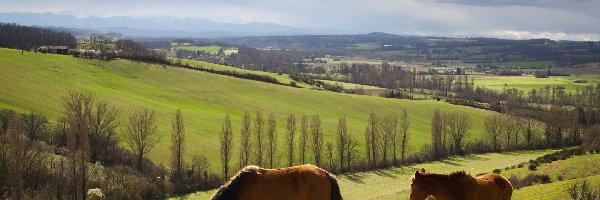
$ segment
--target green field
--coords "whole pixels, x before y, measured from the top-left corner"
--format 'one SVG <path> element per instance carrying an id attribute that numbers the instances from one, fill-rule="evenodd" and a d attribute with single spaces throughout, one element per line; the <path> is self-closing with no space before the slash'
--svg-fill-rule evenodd
<path id="1" fill-rule="evenodd" d="M 24 112 L 33 111 L 47 116 L 54 121 L 60 117 L 62 108 L 61 99 L 68 91 L 73 90 L 91 93 L 101 101 L 105 101 L 123 112 L 121 120 L 134 111 L 144 108 L 150 108 L 157 111 L 161 141 L 149 156 L 156 163 L 167 165 L 170 125 L 176 109 L 181 109 L 186 123 L 188 156 L 201 155 L 207 156 L 214 170 L 218 168 L 218 137 L 225 114 L 231 114 L 235 137 L 238 140 L 241 117 L 245 111 L 254 112 L 261 109 L 265 113 L 274 113 L 278 122 L 279 142 L 283 142 L 284 119 L 288 114 L 305 115 L 320 114 L 326 141 L 333 141 L 338 117 L 347 116 L 349 132 L 362 142 L 364 128 L 370 112 L 375 112 L 382 115 L 399 114 L 402 108 L 406 108 L 411 119 L 410 134 L 410 153 L 419 150 L 422 145 L 430 142 L 430 123 L 434 109 L 438 108 L 444 111 L 466 111 L 474 122 L 470 132 L 469 140 L 480 138 L 483 131 L 483 121 L 491 112 L 463 106 L 457 106 L 435 101 L 416 101 L 344 94 L 271 84 L 161 65 L 117 59 L 111 61 L 82 59 L 69 56 L 32 53 L 28 52 L 23 55 L 18 50 L 0 49 L 0 68 L 3 73 L 0 77 L 0 107 L 9 108 Z M 235 158 L 232 163 L 237 163 Z"/>
<path id="2" fill-rule="evenodd" d="M 552 61 L 524 61 L 520 62 L 501 62 L 489 63 L 492 65 L 510 67 L 515 67 L 524 69 L 531 68 L 545 68 L 556 67 L 557 65 Z"/>
<path id="3" fill-rule="evenodd" d="M 180 62 L 183 64 L 188 64 L 192 66 L 197 67 L 201 66 L 201 67 L 215 70 L 220 71 L 233 71 L 243 73 L 255 74 L 260 75 L 265 75 L 270 76 L 274 78 L 281 83 L 285 84 L 289 84 L 293 81 L 288 74 L 281 74 L 269 72 L 250 70 L 227 66 L 210 63 L 202 61 L 185 59 L 173 58 L 167 58 L 173 62 Z M 301 83 L 297 83 L 298 86 L 306 88 L 313 88 L 313 86 L 307 84 Z"/>
<path id="4" fill-rule="evenodd" d="M 522 168 L 512 169 L 501 173 L 505 176 L 508 177 L 515 175 L 520 179 L 530 173 L 537 174 L 545 174 L 550 176 L 552 183 L 544 184 L 537 184 L 519 189 L 514 191 L 515 199 L 546 199 L 550 200 L 555 199 L 563 199 L 567 198 L 565 190 L 573 183 L 586 179 L 597 188 L 600 188 L 600 154 L 589 154 L 587 155 L 577 156 L 564 160 L 560 160 L 538 166 L 536 171 L 530 171 L 526 166 Z M 558 176 L 562 176 L 563 181 L 558 180 Z"/>
<path id="5" fill-rule="evenodd" d="M 341 175 L 337 177 L 340 185 L 340 189 L 344 198 L 348 200 L 381 199 L 408 199 L 410 191 L 411 178 L 415 171 L 424 168 L 429 171 L 435 173 L 451 173 L 449 172 L 464 170 L 472 174 L 485 173 L 490 173 L 494 168 L 511 166 L 550 153 L 557 151 L 555 150 L 541 150 L 537 151 L 526 151 L 502 153 L 494 153 L 478 155 L 472 155 L 464 157 L 456 157 L 446 160 L 409 166 L 401 168 L 395 168 L 358 173 Z M 200 200 L 209 199 L 214 194 L 215 190 L 210 190 L 187 195 L 185 199 L 194 200 Z"/>
<path id="6" fill-rule="evenodd" d="M 352 83 L 342 82 L 338 81 L 324 80 L 319 80 L 327 84 L 340 85 L 345 89 L 355 89 L 359 88 L 366 89 L 386 89 L 384 88 L 378 87 L 376 86 L 364 85 Z"/>
<path id="7" fill-rule="evenodd" d="M 582 89 L 586 86 L 591 84 L 595 85 L 600 82 L 600 76 L 596 75 L 568 76 L 552 76 L 548 78 L 536 78 L 533 76 L 506 76 L 484 75 L 480 76 L 474 76 L 474 84 L 477 86 L 483 86 L 487 88 L 497 90 L 501 90 L 511 88 L 516 88 L 527 91 L 534 89 L 539 89 L 543 88 L 547 85 L 563 86 L 567 92 L 570 91 L 574 93 L 577 87 Z M 575 80 L 587 80 L 589 83 L 574 83 Z"/>
<path id="8" fill-rule="evenodd" d="M 212 45 L 208 46 L 187 46 L 177 47 L 177 49 L 179 49 L 191 51 L 203 51 L 207 52 L 211 54 L 217 54 L 221 47 L 216 45 Z"/>
<path id="9" fill-rule="evenodd" d="M 555 161 L 551 163 L 542 164 L 534 171 L 529 170 L 526 165 L 522 168 L 512 169 L 502 172 L 503 175 L 507 177 L 515 176 L 520 179 L 530 173 L 541 175 L 549 175 L 552 181 L 559 181 L 558 176 L 562 176 L 562 179 L 565 180 L 573 179 L 591 176 L 600 174 L 600 154 L 591 154 L 589 155 L 576 156 L 569 159 Z"/>
<path id="10" fill-rule="evenodd" d="M 513 199 L 524 200 L 548 200 L 565 199 L 569 199 L 569 198 L 566 192 L 567 188 L 571 186 L 572 184 L 582 182 L 580 181 L 587 180 L 592 186 L 592 187 L 597 189 L 600 188 L 600 175 L 595 175 L 584 178 L 581 178 L 563 181 L 544 184 L 535 185 L 515 190 L 513 193 Z"/>
<path id="11" fill-rule="evenodd" d="M 183 50 L 194 51 L 203 51 L 207 52 L 211 54 L 217 54 L 222 47 L 217 45 L 202 46 L 186 45 L 175 45 L 177 46 L 172 46 L 173 50 L 175 51 L 179 49 Z"/>

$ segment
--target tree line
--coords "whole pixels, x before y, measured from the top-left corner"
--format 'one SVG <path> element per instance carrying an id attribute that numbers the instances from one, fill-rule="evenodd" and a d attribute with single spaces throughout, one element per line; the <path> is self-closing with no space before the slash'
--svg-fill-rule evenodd
<path id="1" fill-rule="evenodd" d="M 0 23 L 0 47 L 11 48 L 25 50 L 31 50 L 41 46 L 66 46 L 72 49 L 77 47 L 77 39 L 71 34 L 63 32 L 58 32 L 42 28 L 26 26 L 22 26 L 14 23 Z"/>
<path id="2" fill-rule="evenodd" d="M 220 143 L 221 167 L 223 178 L 229 177 L 231 171 L 247 165 L 255 165 L 271 167 L 286 166 L 292 166 L 296 164 L 312 163 L 338 173 L 388 166 L 404 164 L 408 155 L 408 141 L 409 137 L 408 128 L 410 123 L 405 109 L 400 115 L 391 115 L 379 119 L 375 113 L 371 114 L 370 122 L 366 129 L 365 136 L 367 145 L 365 158 L 369 161 L 367 165 L 360 155 L 358 139 L 349 132 L 345 116 L 338 119 L 334 142 L 324 141 L 320 115 L 316 114 L 312 116 L 303 115 L 297 119 L 295 114 L 288 115 L 285 120 L 285 130 L 277 131 L 277 121 L 271 112 L 265 122 L 262 111 L 257 111 L 253 120 L 248 112 L 243 115 L 239 135 L 239 144 L 234 144 L 234 132 L 229 115 L 225 116 L 220 137 Z M 239 158 L 236 168 L 231 162 L 236 152 Z M 278 138 L 283 138 L 284 142 L 278 142 Z M 284 157 L 283 161 L 279 160 L 280 156 Z"/>

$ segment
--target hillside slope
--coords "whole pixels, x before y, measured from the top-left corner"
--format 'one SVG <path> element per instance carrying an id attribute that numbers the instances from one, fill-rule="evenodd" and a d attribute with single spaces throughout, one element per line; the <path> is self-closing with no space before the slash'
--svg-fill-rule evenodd
<path id="1" fill-rule="evenodd" d="M 150 108 L 157 111 L 160 127 L 161 142 L 150 154 L 151 159 L 161 164 L 167 164 L 171 122 L 176 109 L 181 109 L 186 123 L 188 156 L 197 155 L 207 156 L 216 170 L 219 165 L 218 154 L 219 150 L 218 139 L 225 114 L 231 114 L 235 140 L 239 139 L 240 119 L 246 110 L 252 114 L 261 109 L 265 114 L 274 113 L 277 118 L 279 141 L 283 141 L 285 123 L 284 119 L 288 114 L 295 113 L 298 119 L 303 114 L 309 115 L 320 114 L 326 141 L 333 141 L 338 117 L 347 116 L 349 130 L 362 144 L 364 128 L 370 112 L 375 112 L 381 115 L 398 114 L 402 108 L 406 108 L 411 120 L 410 131 L 410 152 L 418 151 L 423 144 L 430 142 L 430 123 L 434 109 L 438 108 L 444 111 L 463 111 L 468 113 L 473 122 L 469 139 L 480 138 L 483 131 L 483 120 L 490 112 L 467 107 L 451 105 L 443 102 L 388 99 L 379 97 L 352 95 L 283 86 L 161 65 L 142 63 L 119 59 L 110 61 L 82 59 L 61 55 L 40 54 L 27 52 L 22 56 L 20 51 L 0 48 L 0 107 L 10 108 L 23 112 L 37 112 L 45 115 L 55 122 L 61 115 L 62 106 L 61 99 L 69 90 L 88 92 L 96 96 L 98 100 L 107 102 L 122 111 L 121 122 L 132 112 L 142 108 Z M 233 163 L 237 163 L 235 155 Z M 239 144 L 235 141 L 234 148 Z"/>

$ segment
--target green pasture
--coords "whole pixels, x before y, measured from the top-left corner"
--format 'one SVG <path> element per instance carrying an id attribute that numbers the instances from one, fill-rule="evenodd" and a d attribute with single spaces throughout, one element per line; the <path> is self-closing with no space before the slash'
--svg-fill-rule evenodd
<path id="1" fill-rule="evenodd" d="M 422 168 L 434 173 L 449 173 L 463 170 L 471 174 L 485 173 L 489 173 L 496 168 L 501 168 L 517 164 L 547 154 L 557 151 L 558 150 L 539 150 L 535 151 L 522 151 L 502 153 L 493 153 L 477 155 L 470 155 L 462 157 L 455 157 L 445 160 L 396 168 L 392 168 L 367 172 L 356 173 L 339 175 L 337 176 L 341 192 L 344 199 L 350 200 L 354 200 L 409 199 L 411 179 L 415 171 Z M 204 191 L 194 193 L 180 198 L 192 200 L 199 200 L 210 199 L 216 190 Z"/>
<path id="2" fill-rule="evenodd" d="M 515 88 L 522 90 L 529 91 L 533 89 L 541 89 L 548 85 L 551 86 L 563 86 L 567 92 L 575 92 L 577 88 L 583 89 L 586 86 L 591 84 L 595 85 L 600 82 L 600 76 L 596 75 L 564 76 L 552 76 L 548 78 L 537 78 L 533 76 L 506 76 L 484 75 L 476 75 L 469 78 L 474 78 L 474 82 L 475 86 L 483 86 L 487 88 L 500 91 L 504 89 Z M 576 80 L 587 80 L 589 83 L 575 83 Z"/>
<path id="3" fill-rule="evenodd" d="M 61 117 L 62 107 L 62 99 L 68 91 L 78 91 L 92 94 L 100 101 L 107 102 L 121 111 L 120 123 L 124 123 L 128 115 L 143 108 L 149 108 L 157 111 L 161 141 L 149 155 L 153 161 L 168 166 L 168 161 L 171 123 L 177 109 L 181 109 L 185 120 L 187 136 L 186 150 L 188 159 L 195 155 L 206 156 L 216 171 L 219 165 L 219 135 L 225 114 L 229 114 L 232 119 L 234 134 L 234 149 L 238 149 L 241 118 L 244 112 L 249 111 L 254 119 L 254 113 L 259 110 L 266 114 L 273 113 L 276 117 L 279 146 L 278 157 L 283 158 L 284 119 L 290 114 L 295 114 L 299 122 L 300 115 L 320 114 L 322 121 L 322 128 L 325 135 L 325 141 L 333 142 L 338 118 L 343 116 L 347 117 L 349 132 L 356 137 L 362 146 L 364 128 L 367 123 L 369 113 L 374 112 L 380 115 L 399 114 L 402 109 L 407 109 L 410 119 L 410 152 L 417 152 L 423 144 L 430 143 L 430 122 L 435 108 L 447 112 L 467 112 L 473 122 L 467 141 L 475 140 L 481 138 L 483 133 L 483 121 L 491 112 L 463 106 L 458 106 L 436 101 L 416 101 L 368 96 L 354 95 L 271 84 L 162 65 L 118 59 L 109 61 L 92 59 L 75 58 L 71 56 L 44 54 L 27 52 L 22 56 L 20 51 L 0 48 L 0 107 L 9 108 L 22 112 L 36 112 L 44 115 L 55 121 Z M 231 163 L 237 165 L 237 155 Z M 119 135 L 123 127 L 119 127 Z M 365 149 L 359 146 L 359 151 Z"/>

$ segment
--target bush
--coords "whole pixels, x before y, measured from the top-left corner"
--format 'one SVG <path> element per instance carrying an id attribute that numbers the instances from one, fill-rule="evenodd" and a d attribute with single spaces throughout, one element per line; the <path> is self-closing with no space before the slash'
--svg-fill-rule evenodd
<path id="1" fill-rule="evenodd" d="M 524 164 L 522 163 L 521 163 L 517 165 L 517 168 L 523 168 Z"/>
<path id="2" fill-rule="evenodd" d="M 514 188 L 515 187 L 520 184 L 520 182 L 516 176 L 514 175 L 513 175 L 507 179 L 511 184 L 511 186 L 512 184 Z"/>
<path id="3" fill-rule="evenodd" d="M 87 194 L 87 199 L 92 200 L 99 200 L 104 199 L 105 196 L 104 195 L 102 192 L 102 190 L 98 188 L 94 188 L 96 189 L 88 189 Z"/>
<path id="4" fill-rule="evenodd" d="M 517 188 L 525 187 L 530 186 L 533 184 L 535 177 L 535 175 L 530 173 L 531 174 L 529 174 L 519 181 L 519 185 L 518 183 Z"/>
<path id="5" fill-rule="evenodd" d="M 549 176 L 544 174 L 545 175 L 535 175 L 534 180 L 534 182 L 543 184 L 550 183 L 552 182 L 550 177 Z"/>
<path id="6" fill-rule="evenodd" d="M 566 191 L 569 196 L 572 200 L 595 200 L 600 199 L 600 190 L 591 187 L 587 180 L 584 180 L 584 181 L 577 183 L 572 184 L 570 187 L 568 187 Z"/>
<path id="7" fill-rule="evenodd" d="M 495 169 L 494 168 L 493 173 L 500 174 L 502 170 L 500 169 Z"/>
<path id="8" fill-rule="evenodd" d="M 534 171 L 532 170 L 537 170 L 537 168 L 539 165 L 535 163 L 530 163 L 528 167 L 530 169 L 528 170 Z"/>

